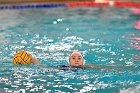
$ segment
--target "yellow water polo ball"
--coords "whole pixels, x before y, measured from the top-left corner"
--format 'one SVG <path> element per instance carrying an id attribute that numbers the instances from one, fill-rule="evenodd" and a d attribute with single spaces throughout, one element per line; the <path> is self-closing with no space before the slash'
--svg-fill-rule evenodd
<path id="1" fill-rule="evenodd" d="M 25 51 L 18 51 L 13 57 L 13 62 L 15 65 L 22 64 L 30 64 L 31 58 L 31 56 Z"/>

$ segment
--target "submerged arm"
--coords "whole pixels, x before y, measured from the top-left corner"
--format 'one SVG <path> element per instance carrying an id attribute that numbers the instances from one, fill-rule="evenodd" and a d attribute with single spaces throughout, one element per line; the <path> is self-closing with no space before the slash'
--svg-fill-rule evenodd
<path id="1" fill-rule="evenodd" d="M 110 70 L 107 68 L 101 68 L 100 66 L 96 66 L 92 64 L 89 64 L 81 66 L 84 68 L 94 68 L 104 70 Z"/>
<path id="2" fill-rule="evenodd" d="M 81 67 L 86 68 L 94 68 L 104 70 L 116 72 L 120 71 L 124 71 L 122 70 L 117 70 L 109 68 L 103 68 L 99 66 L 96 66 L 92 64 L 88 64 Z"/>

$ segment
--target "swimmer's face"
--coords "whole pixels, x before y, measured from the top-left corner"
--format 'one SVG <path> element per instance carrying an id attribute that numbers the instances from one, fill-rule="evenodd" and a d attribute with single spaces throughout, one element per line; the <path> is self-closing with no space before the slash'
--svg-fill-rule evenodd
<path id="1" fill-rule="evenodd" d="M 78 52 L 74 52 L 74 54 L 73 52 L 69 59 L 70 66 L 76 67 L 84 65 L 83 64 L 83 59 L 82 55 Z"/>

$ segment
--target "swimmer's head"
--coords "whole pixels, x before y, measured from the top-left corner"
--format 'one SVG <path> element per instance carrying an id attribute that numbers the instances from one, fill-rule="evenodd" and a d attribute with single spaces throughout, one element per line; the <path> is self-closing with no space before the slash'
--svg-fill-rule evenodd
<path id="1" fill-rule="evenodd" d="M 82 55 L 79 51 L 75 51 L 70 55 L 69 60 L 69 65 L 73 67 L 78 67 L 83 65 L 84 64 L 84 60 Z"/>

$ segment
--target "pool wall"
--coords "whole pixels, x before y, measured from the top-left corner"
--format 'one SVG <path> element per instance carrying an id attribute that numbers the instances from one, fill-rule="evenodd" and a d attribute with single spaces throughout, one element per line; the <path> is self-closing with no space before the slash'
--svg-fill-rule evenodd
<path id="1" fill-rule="evenodd" d="M 77 1 L 75 2 L 79 1 L 77 2 L 82 1 L 96 1 L 94 0 L 0 0 L 0 4 L 21 4 L 25 3 L 23 4 L 28 3 L 63 3 L 70 2 L 74 2 Z"/>
<path id="2" fill-rule="evenodd" d="M 140 3 L 140 1 L 138 0 L 0 0 L 0 4 L 10 4 L 23 3 L 50 3 L 48 2 L 53 3 L 60 3 L 69 2 L 73 2 L 86 1 L 101 1 L 99 2 L 104 1 L 113 1 L 126 2 L 131 2 Z"/>
<path id="3" fill-rule="evenodd" d="M 59 0 L 61 1 L 57 0 L 40 0 L 40 2 L 37 1 L 39 0 L 32 0 L 34 1 L 30 0 L 32 1 L 28 0 L 19 0 L 19 3 L 18 1 L 17 3 L 16 1 L 18 0 L 12 0 L 13 1 L 7 0 L 5 0 L 5 2 L 2 2 L 4 0 L 0 0 L 1 4 L 0 3 L 0 8 L 1 10 L 6 9 L 23 9 L 27 8 L 25 9 L 30 8 L 50 8 L 65 7 L 88 7 L 103 6 L 108 6 L 123 7 L 140 7 L 140 3 L 139 2 L 135 3 L 137 2 L 130 2 L 126 1 L 122 2 L 124 0 L 120 1 L 122 0 L 112 1 L 110 1 L 98 2 L 94 0 L 69 0 L 65 1 L 67 0 Z M 15 2 L 14 4 L 14 1 L 15 1 L 16 2 L 16 4 Z M 22 2 L 20 2 L 20 1 L 24 1 Z M 6 2 L 7 1 L 7 4 Z M 25 2 L 27 3 L 24 3 Z"/>

